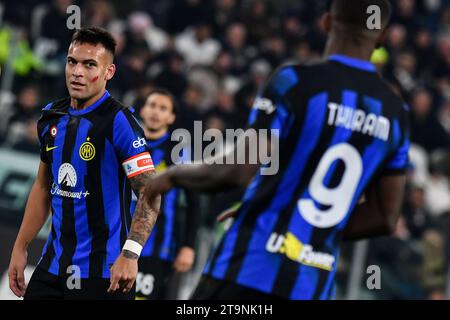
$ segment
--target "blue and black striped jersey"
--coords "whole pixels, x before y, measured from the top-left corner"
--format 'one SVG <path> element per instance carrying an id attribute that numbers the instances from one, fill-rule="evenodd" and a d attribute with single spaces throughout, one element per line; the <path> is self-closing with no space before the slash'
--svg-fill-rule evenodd
<path id="1" fill-rule="evenodd" d="M 70 98 L 61 99 L 46 106 L 38 123 L 38 130 L 41 146 L 41 160 L 49 165 L 52 221 L 51 231 L 38 266 L 56 275 L 67 276 L 69 266 L 78 266 L 83 278 L 110 278 L 109 269 L 119 255 L 126 239 L 131 222 L 130 210 L 131 198 L 131 187 L 128 179 L 144 172 L 154 170 L 151 158 L 146 144 L 138 144 L 144 133 L 129 110 L 106 93 L 93 104 L 82 110 L 75 110 L 70 105 Z"/>
<path id="2" fill-rule="evenodd" d="M 279 171 L 274 175 L 257 174 L 247 189 L 236 219 L 219 244 L 203 272 L 217 279 L 223 279 L 267 293 L 290 299 L 330 299 L 334 293 L 334 281 L 341 238 L 352 211 L 368 186 L 380 176 L 404 172 L 408 163 L 408 108 L 403 102 L 378 75 L 374 65 L 368 62 L 339 55 L 334 55 L 324 62 L 312 65 L 287 65 L 277 70 L 256 100 L 249 121 L 250 127 L 256 129 L 275 129 L 279 138 Z"/>

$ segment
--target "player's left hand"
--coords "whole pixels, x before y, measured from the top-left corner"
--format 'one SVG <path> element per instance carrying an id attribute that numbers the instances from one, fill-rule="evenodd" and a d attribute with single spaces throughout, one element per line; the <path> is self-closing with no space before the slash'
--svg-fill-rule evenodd
<path id="1" fill-rule="evenodd" d="M 113 293 L 120 289 L 124 292 L 128 292 L 132 289 L 137 276 L 138 270 L 138 259 L 128 258 L 124 256 L 123 251 L 113 265 L 110 270 L 110 286 L 107 293 Z"/>
<path id="2" fill-rule="evenodd" d="M 186 246 L 181 248 L 176 258 L 173 266 L 176 271 L 179 272 L 186 272 L 190 270 L 191 269 L 194 262 L 195 257 L 195 253 L 194 249 L 191 248 Z"/>

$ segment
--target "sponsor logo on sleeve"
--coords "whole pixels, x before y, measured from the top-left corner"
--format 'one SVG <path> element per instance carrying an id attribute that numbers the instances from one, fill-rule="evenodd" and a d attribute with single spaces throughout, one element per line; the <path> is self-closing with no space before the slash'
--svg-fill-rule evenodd
<path id="1" fill-rule="evenodd" d="M 144 146 L 146 145 L 146 141 L 145 138 L 138 137 L 138 139 L 134 141 L 133 142 L 132 144 L 135 149 L 139 149 L 139 148 Z"/>

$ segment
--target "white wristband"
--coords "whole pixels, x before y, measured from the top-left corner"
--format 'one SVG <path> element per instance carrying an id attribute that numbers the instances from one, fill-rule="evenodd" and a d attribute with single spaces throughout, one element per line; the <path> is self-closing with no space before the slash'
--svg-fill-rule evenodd
<path id="1" fill-rule="evenodd" d="M 141 252 L 143 248 L 138 242 L 131 240 L 126 240 L 126 241 L 123 247 L 123 250 L 127 250 L 134 253 L 139 256 L 140 256 Z"/>

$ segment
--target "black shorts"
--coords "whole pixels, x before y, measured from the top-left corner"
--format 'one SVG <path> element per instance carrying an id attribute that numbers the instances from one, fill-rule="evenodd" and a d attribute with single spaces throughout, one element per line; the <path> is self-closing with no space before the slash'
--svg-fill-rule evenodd
<path id="1" fill-rule="evenodd" d="M 239 285 L 229 281 L 216 279 L 209 276 L 203 275 L 200 280 L 191 298 L 193 300 L 282 300 L 283 298 Z"/>
<path id="2" fill-rule="evenodd" d="M 174 272 L 172 265 L 174 264 L 170 261 L 166 261 L 152 257 L 141 257 L 138 262 L 138 274 L 136 282 L 136 299 L 141 300 L 141 299 L 154 300 L 162 300 L 170 298 L 169 296 L 169 287 L 171 283 L 171 277 Z"/>
<path id="3" fill-rule="evenodd" d="M 124 293 L 120 291 L 110 294 L 107 291 L 110 285 L 110 280 L 102 278 L 84 279 L 80 280 L 79 287 L 75 283 L 71 283 L 67 278 L 56 276 L 37 266 L 28 284 L 24 299 L 27 300 L 134 300 L 135 294 L 135 285 L 130 292 Z"/>

